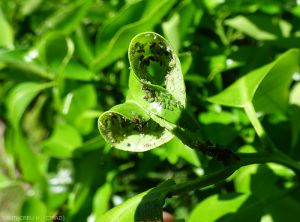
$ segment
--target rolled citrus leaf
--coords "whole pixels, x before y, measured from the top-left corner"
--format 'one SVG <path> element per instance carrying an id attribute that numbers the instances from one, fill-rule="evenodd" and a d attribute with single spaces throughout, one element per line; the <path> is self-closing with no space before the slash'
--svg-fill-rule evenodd
<path id="1" fill-rule="evenodd" d="M 128 53 L 131 70 L 129 83 L 129 87 L 134 100 L 141 105 L 144 109 L 148 111 L 152 118 L 154 118 L 157 122 L 157 116 L 175 125 L 181 117 L 186 104 L 186 100 L 185 87 L 179 59 L 178 58 L 171 46 L 162 36 L 152 32 L 145 32 L 147 33 L 142 33 L 133 38 L 130 44 Z"/>
<path id="2" fill-rule="evenodd" d="M 159 146 L 169 141 L 175 135 L 185 141 L 188 135 L 187 131 L 191 131 L 196 132 L 199 128 L 196 121 L 185 111 L 186 102 L 186 98 L 184 81 L 181 69 L 180 61 L 169 43 L 161 36 L 152 32 L 140 33 L 131 41 L 128 52 L 131 69 L 129 81 L 129 93 L 126 100 L 130 101 L 116 106 L 101 115 L 98 122 L 99 130 L 106 141 L 115 147 L 123 150 L 132 151 L 145 151 Z"/>
<path id="3" fill-rule="evenodd" d="M 159 124 L 152 120 L 148 114 L 139 106 L 135 102 L 129 101 L 128 102 L 115 106 L 108 111 L 104 113 L 99 117 L 98 124 L 99 130 L 102 135 L 108 143 L 115 147 L 119 149 L 128 151 L 137 152 L 146 151 L 152 149 L 161 145 L 169 141 L 174 136 L 166 129 L 162 128 Z"/>

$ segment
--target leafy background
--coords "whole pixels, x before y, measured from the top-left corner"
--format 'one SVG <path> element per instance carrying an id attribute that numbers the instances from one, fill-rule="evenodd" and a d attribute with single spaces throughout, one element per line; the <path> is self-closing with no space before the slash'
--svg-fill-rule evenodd
<path id="1" fill-rule="evenodd" d="M 242 1 L 238 0 L 83 0 L 9 0 L 0 2 L 0 216 L 17 215 L 64 215 L 66 221 L 96 221 L 109 209 L 134 196 L 171 178 L 179 182 L 187 181 L 209 173 L 219 168 L 220 164 L 186 147 L 177 139 L 151 151 L 142 153 L 130 153 L 111 148 L 100 136 L 97 127 L 97 119 L 100 114 L 117 104 L 124 102 L 128 91 L 129 64 L 127 54 L 129 42 L 136 34 L 146 31 L 155 31 L 168 39 L 178 53 L 182 64 L 187 91 L 188 110 L 194 115 L 202 126 L 204 134 L 213 141 L 235 151 L 253 152 L 262 148 L 245 113 L 240 108 L 229 108 L 207 102 L 207 98 L 220 92 L 240 77 L 272 61 L 289 48 L 300 48 L 300 2 L 293 0 Z M 165 200 L 165 210 L 173 214 L 180 221 L 295 221 L 300 217 L 300 196 L 294 172 L 278 164 L 245 166 L 228 179 L 205 189 L 192 191 L 184 195 Z M 297 71 L 287 79 L 284 73 L 266 83 L 276 104 L 261 103 L 257 105 L 261 120 L 273 142 L 285 153 L 299 161 L 300 111 L 300 75 Z M 228 95 L 233 99 L 238 93 Z M 286 61 L 294 59 L 291 55 Z M 283 104 L 286 99 L 289 103 Z"/>

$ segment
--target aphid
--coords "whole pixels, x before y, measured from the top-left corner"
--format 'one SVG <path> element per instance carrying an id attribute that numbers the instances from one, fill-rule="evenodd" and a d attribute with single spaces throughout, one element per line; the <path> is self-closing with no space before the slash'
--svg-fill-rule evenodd
<path id="1" fill-rule="evenodd" d="M 147 122 L 143 120 L 140 116 L 136 116 L 134 117 L 133 117 L 132 121 L 135 125 L 138 130 L 138 131 L 142 131 L 147 124 Z"/>
<path id="2" fill-rule="evenodd" d="M 144 47 L 143 49 L 142 47 L 138 49 L 137 52 L 140 53 L 145 53 Z"/>
<path id="3" fill-rule="evenodd" d="M 155 42 L 151 43 L 149 47 L 152 54 L 156 54 L 156 50 L 157 44 L 158 43 Z"/>
<path id="4" fill-rule="evenodd" d="M 144 55 L 141 55 L 139 58 L 140 62 L 141 61 L 144 59 Z"/>
<path id="5" fill-rule="evenodd" d="M 150 49 L 154 49 L 156 47 L 157 43 L 155 42 L 153 42 L 152 44 L 151 42 Z"/>
<path id="6" fill-rule="evenodd" d="M 176 64 L 175 60 L 172 59 L 169 63 L 169 67 L 172 68 L 174 68 Z"/>
<path id="7" fill-rule="evenodd" d="M 141 44 L 140 42 L 136 42 L 134 46 L 135 49 L 140 48 Z"/>
<path id="8" fill-rule="evenodd" d="M 111 119 L 107 118 L 105 119 L 101 122 L 104 127 L 107 128 L 111 128 L 111 124 L 112 125 L 110 120 Z"/>
<path id="9" fill-rule="evenodd" d="M 150 64 L 150 60 L 147 58 L 143 58 L 140 63 L 140 64 L 142 67 L 147 66 L 151 65 Z"/>
<path id="10" fill-rule="evenodd" d="M 156 57 L 151 55 L 151 56 L 148 57 L 149 60 L 153 61 L 157 61 L 157 58 Z"/>
<path id="11" fill-rule="evenodd" d="M 126 120 L 121 120 L 120 123 L 121 128 L 126 128 L 127 127 Z"/>
<path id="12" fill-rule="evenodd" d="M 112 122 L 117 121 L 118 121 L 118 116 L 114 113 L 110 112 L 109 115 L 110 118 Z"/>
<path id="13" fill-rule="evenodd" d="M 134 54 L 137 52 L 140 53 L 145 53 L 145 52 L 144 48 L 145 44 L 141 44 L 140 42 L 136 42 L 133 48 L 132 49 L 131 53 Z"/>

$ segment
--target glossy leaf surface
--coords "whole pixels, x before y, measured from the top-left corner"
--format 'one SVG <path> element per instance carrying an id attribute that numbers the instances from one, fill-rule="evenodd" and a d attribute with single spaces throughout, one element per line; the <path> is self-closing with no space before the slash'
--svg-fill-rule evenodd
<path id="1" fill-rule="evenodd" d="M 144 32 L 152 29 L 154 25 L 158 23 L 168 10 L 174 5 L 176 1 L 172 0 L 156 0 L 147 2 L 143 1 L 139 1 L 127 7 L 120 13 L 118 18 L 113 18 L 103 31 L 100 36 L 98 42 L 98 54 L 93 64 L 96 69 L 101 69 L 110 64 L 119 57 L 122 53 L 126 52 L 129 43 L 132 38 L 140 32 Z M 131 22 L 127 23 L 128 14 L 135 13 L 140 13 L 144 9 L 143 13 L 141 18 L 137 20 L 135 19 Z M 149 10 L 152 6 L 153 8 Z"/>
<path id="2" fill-rule="evenodd" d="M 299 60 L 299 51 L 296 49 L 291 49 L 282 55 L 275 61 L 251 72 L 239 79 L 219 94 L 218 94 L 207 99 L 212 102 L 228 106 L 237 107 L 244 107 L 248 103 L 253 102 L 258 111 L 270 112 L 272 110 L 284 110 L 287 108 L 288 100 L 288 96 L 287 91 L 292 80 L 291 78 L 293 74 L 297 72 Z"/>
<path id="3" fill-rule="evenodd" d="M 169 189 L 174 183 L 173 181 L 169 180 L 162 184 L 157 187 L 140 194 L 130 199 L 119 206 L 116 207 L 109 211 L 104 215 L 96 221 L 109 222 L 117 222 L 140 221 L 153 221 L 162 222 L 162 208 L 163 204 Z"/>
<path id="4" fill-rule="evenodd" d="M 10 116 L 8 117 L 14 127 L 17 128 L 20 121 L 24 112 L 30 103 L 34 98 L 36 96 L 43 90 L 47 88 L 52 86 L 52 84 L 47 83 L 41 84 L 34 82 L 25 82 L 17 86 L 10 92 L 9 97 L 7 101 L 7 107 L 9 111 Z"/>

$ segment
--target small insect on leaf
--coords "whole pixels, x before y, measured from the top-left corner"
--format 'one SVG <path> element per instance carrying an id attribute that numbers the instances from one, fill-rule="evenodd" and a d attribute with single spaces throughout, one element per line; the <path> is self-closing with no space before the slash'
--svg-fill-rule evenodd
<path id="1" fill-rule="evenodd" d="M 173 136 L 169 131 L 163 128 L 149 117 L 145 111 L 134 102 L 128 102 L 112 107 L 112 109 L 104 113 L 99 117 L 98 124 L 99 130 L 101 134 L 109 144 L 119 149 L 135 152 L 139 152 L 149 150 L 159 146 L 166 142 L 170 140 Z"/>

